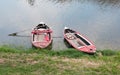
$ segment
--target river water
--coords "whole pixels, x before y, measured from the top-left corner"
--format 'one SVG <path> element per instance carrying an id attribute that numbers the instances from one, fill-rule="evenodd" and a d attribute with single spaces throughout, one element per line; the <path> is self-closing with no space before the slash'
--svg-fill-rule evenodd
<path id="1" fill-rule="evenodd" d="M 63 28 L 66 26 L 73 29 L 78 31 L 87 37 L 94 42 L 98 50 L 99 49 L 111 49 L 120 50 L 120 4 L 120 0 L 1 0 L 0 3 L 0 45 L 8 45 L 16 46 L 31 47 L 30 38 L 31 37 L 16 37 L 8 36 L 8 34 L 12 33 L 17 32 L 28 29 L 32 29 L 34 27 L 42 21 L 44 22 L 53 29 L 53 36 L 57 37 L 58 36 L 63 36 Z M 63 42 L 63 38 L 54 38 L 53 41 L 53 49 L 62 49 L 66 48 Z M 19 33 L 19 35 L 24 35 L 29 36 L 31 30 L 27 30 L 29 31 Z"/>

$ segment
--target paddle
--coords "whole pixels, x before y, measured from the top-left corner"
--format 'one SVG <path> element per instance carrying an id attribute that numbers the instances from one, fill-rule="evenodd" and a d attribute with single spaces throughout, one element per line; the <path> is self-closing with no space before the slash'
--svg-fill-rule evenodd
<path id="1" fill-rule="evenodd" d="M 23 31 L 15 32 L 7 35 L 10 36 L 17 36 L 18 34 L 19 33 L 24 32 L 32 29 L 28 29 L 24 30 L 21 30 Z"/>
<path id="2" fill-rule="evenodd" d="M 8 34 L 8 36 L 16 36 L 17 34 L 17 32 L 15 33 Z"/>
<path id="3" fill-rule="evenodd" d="M 17 34 L 23 32 L 24 32 L 32 29 L 27 29 L 25 30 L 21 30 L 23 31 L 16 32 L 9 34 L 8 35 L 8 36 L 12 36 L 21 37 L 29 37 L 31 36 L 19 35 Z M 51 38 L 64 38 L 61 36 L 54 36 Z"/>

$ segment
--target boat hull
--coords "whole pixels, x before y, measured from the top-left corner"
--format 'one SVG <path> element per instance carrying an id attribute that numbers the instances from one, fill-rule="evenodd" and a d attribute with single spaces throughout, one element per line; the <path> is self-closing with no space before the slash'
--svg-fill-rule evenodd
<path id="1" fill-rule="evenodd" d="M 94 54 L 96 52 L 96 48 L 94 44 L 84 36 L 78 32 L 75 31 L 71 29 L 64 29 L 64 38 L 69 44 L 70 45 L 74 48 L 80 51 L 87 53 Z"/>
<path id="2" fill-rule="evenodd" d="M 35 30 L 36 29 L 32 30 L 31 37 L 32 46 L 36 47 L 37 48 L 44 49 L 42 48 L 47 48 L 52 42 L 52 30 L 50 29 L 39 29 Z"/>

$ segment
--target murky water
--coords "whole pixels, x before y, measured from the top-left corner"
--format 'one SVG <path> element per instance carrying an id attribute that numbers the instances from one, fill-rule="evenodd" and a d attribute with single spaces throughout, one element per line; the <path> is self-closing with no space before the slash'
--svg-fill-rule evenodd
<path id="1" fill-rule="evenodd" d="M 71 28 L 80 32 L 86 36 L 91 40 L 94 42 L 97 47 L 97 49 L 115 49 L 119 50 L 120 48 L 120 33 L 119 35 L 120 29 L 120 4 L 120 0 L 1 0 L 0 3 L 0 45 L 9 44 L 14 46 L 18 46 L 31 47 L 30 38 L 31 37 L 11 37 L 7 35 L 10 34 L 10 33 L 22 31 L 22 30 L 31 29 L 35 26 L 41 21 L 43 21 L 49 26 L 52 28 L 54 33 L 53 36 L 63 36 L 63 29 L 66 25 L 67 26 Z M 63 43 L 63 39 L 61 38 L 54 38 L 54 42 L 53 47 L 55 50 L 56 48 L 63 49 L 65 48 L 65 45 Z M 29 31 L 18 33 L 21 35 L 30 35 L 30 31 L 30 30 Z"/>

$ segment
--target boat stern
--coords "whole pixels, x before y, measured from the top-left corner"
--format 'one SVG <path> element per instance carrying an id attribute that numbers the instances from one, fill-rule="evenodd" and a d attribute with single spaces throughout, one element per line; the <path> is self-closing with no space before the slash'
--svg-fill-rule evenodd
<path id="1" fill-rule="evenodd" d="M 51 42 L 47 43 L 49 42 L 34 42 L 33 45 L 34 46 L 38 48 L 46 48 L 49 44 Z"/>
<path id="2" fill-rule="evenodd" d="M 96 47 L 93 45 L 89 45 L 91 46 L 84 46 L 78 49 L 81 51 L 86 53 L 93 54 L 96 52 Z"/>

